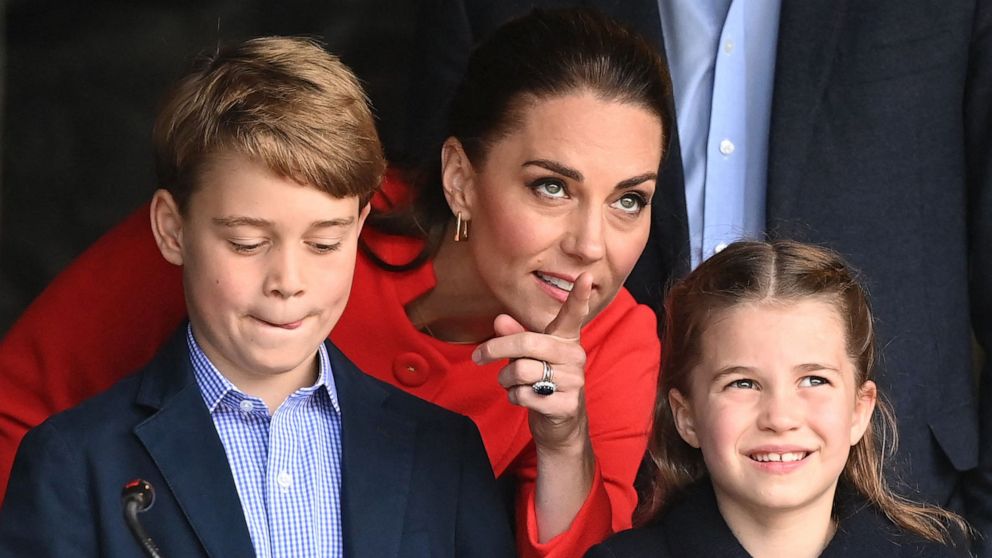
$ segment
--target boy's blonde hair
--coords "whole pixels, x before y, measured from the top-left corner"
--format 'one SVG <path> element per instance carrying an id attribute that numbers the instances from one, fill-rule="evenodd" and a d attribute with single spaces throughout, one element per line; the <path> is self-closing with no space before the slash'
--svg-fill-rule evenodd
<path id="1" fill-rule="evenodd" d="M 707 260 L 682 281 L 673 286 L 666 299 L 662 365 L 649 450 L 653 467 L 650 489 L 639 506 L 636 522 L 643 525 L 661 517 L 669 503 L 678 499 L 686 487 L 707 475 L 701 451 L 685 443 L 676 429 L 668 397 L 672 388 L 689 395 L 690 373 L 700 358 L 702 333 L 714 315 L 739 304 L 764 301 L 787 303 L 813 298 L 831 305 L 844 322 L 847 354 L 855 366 L 855 385 L 859 388 L 873 378 L 877 355 L 873 316 L 866 293 L 853 272 L 839 254 L 826 248 L 790 241 L 736 242 Z M 883 474 L 884 459 L 895 451 L 896 432 L 893 414 L 880 396 L 875 413 L 863 437 L 852 449 L 838 484 L 852 488 L 902 528 L 933 541 L 949 544 L 958 542 L 948 528 L 965 535 L 971 534 L 967 524 L 957 515 L 937 507 L 913 502 L 892 493 Z"/>
<path id="2" fill-rule="evenodd" d="M 153 137 L 159 186 L 170 191 L 183 214 L 206 164 L 219 155 L 239 154 L 261 163 L 276 174 L 316 188 L 338 198 L 357 196 L 364 206 L 380 184 L 386 164 L 368 100 L 355 75 L 341 61 L 309 38 L 267 37 L 250 40 L 198 60 L 192 72 L 178 82 L 166 98 L 156 120 Z"/>

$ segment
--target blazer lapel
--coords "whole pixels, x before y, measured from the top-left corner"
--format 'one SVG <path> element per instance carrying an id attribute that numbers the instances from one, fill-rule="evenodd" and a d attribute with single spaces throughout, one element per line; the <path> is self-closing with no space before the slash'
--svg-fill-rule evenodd
<path id="1" fill-rule="evenodd" d="M 219 557 L 255 555 L 243 514 L 240 501 L 223 447 L 193 376 L 185 338 L 185 327 L 173 338 L 168 349 L 150 365 L 138 394 L 138 403 L 159 410 L 134 428 L 134 432 L 153 459 L 197 536 L 210 556 Z"/>
<path id="2" fill-rule="evenodd" d="M 813 124 L 821 108 L 826 86 L 830 79 L 840 34 L 847 10 L 847 0 L 805 0 L 797 2 L 782 1 L 772 109 L 769 153 L 767 207 L 769 233 L 775 234 L 775 218 L 788 214 L 788 209 L 803 200 L 798 200 L 799 193 L 794 185 L 801 181 Z"/>
<path id="3" fill-rule="evenodd" d="M 389 392 L 363 373 L 332 345 L 327 343 L 336 389 L 342 411 L 343 479 L 342 509 L 345 555 L 352 557 L 364 556 L 382 558 L 398 556 L 404 524 L 408 495 L 411 488 L 416 427 L 388 409 Z"/>

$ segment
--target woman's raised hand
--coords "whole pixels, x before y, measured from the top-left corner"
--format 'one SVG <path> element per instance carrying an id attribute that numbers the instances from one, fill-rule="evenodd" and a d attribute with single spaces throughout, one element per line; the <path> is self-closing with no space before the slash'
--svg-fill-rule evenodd
<path id="1" fill-rule="evenodd" d="M 532 435 L 539 450 L 555 452 L 581 450 L 587 447 L 588 440 L 584 393 L 586 352 L 580 344 L 580 331 L 588 314 L 593 280 L 588 273 L 582 273 L 576 280 L 572 290 L 557 315 L 542 333 L 527 331 L 517 320 L 506 314 L 498 315 L 494 323 L 496 337 L 481 344 L 473 354 L 473 360 L 480 365 L 503 359 L 509 359 L 509 363 L 501 369 L 497 380 L 507 391 L 510 402 L 530 409 L 529 419 Z M 551 369 L 555 391 L 549 395 L 538 394 L 532 386 L 543 379 L 546 363 Z"/>

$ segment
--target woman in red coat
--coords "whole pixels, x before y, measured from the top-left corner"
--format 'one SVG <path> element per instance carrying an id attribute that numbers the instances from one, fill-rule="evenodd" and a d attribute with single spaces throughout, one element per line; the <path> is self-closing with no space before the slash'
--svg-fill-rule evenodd
<path id="1" fill-rule="evenodd" d="M 602 16 L 583 11 L 537 12 L 504 26 L 474 52 L 451 109 L 449 136 L 440 149 L 441 171 L 423 183 L 411 203 L 398 203 L 395 192 L 386 191 L 363 237 L 365 253 L 358 263 L 351 299 L 333 335 L 334 342 L 364 370 L 421 397 L 472 417 L 480 428 L 496 475 L 515 477 L 518 548 L 523 556 L 577 556 L 612 532 L 628 527 L 636 499 L 632 483 L 646 443 L 660 355 L 653 312 L 637 304 L 622 286 L 646 243 L 657 173 L 671 123 L 668 75 L 654 48 Z M 23 316 L 0 347 L 0 463 L 4 477 L 21 435 L 47 416 L 101 390 L 145 362 L 184 317 L 180 275 L 158 257 L 145 218 L 138 215 L 116 228 L 64 273 Z"/>

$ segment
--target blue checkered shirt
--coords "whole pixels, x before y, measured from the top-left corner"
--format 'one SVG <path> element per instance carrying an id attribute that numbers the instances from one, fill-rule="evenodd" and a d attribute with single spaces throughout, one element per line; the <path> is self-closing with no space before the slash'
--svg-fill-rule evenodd
<path id="1" fill-rule="evenodd" d="M 216 369 L 199 347 L 189 326 L 187 338 L 195 378 L 226 452 L 255 552 L 258 557 L 343 557 L 340 503 L 341 493 L 341 417 L 327 351 L 322 343 L 318 349 L 319 373 L 315 384 L 297 391 L 288 397 L 271 416 L 261 399 L 244 394 Z"/>

